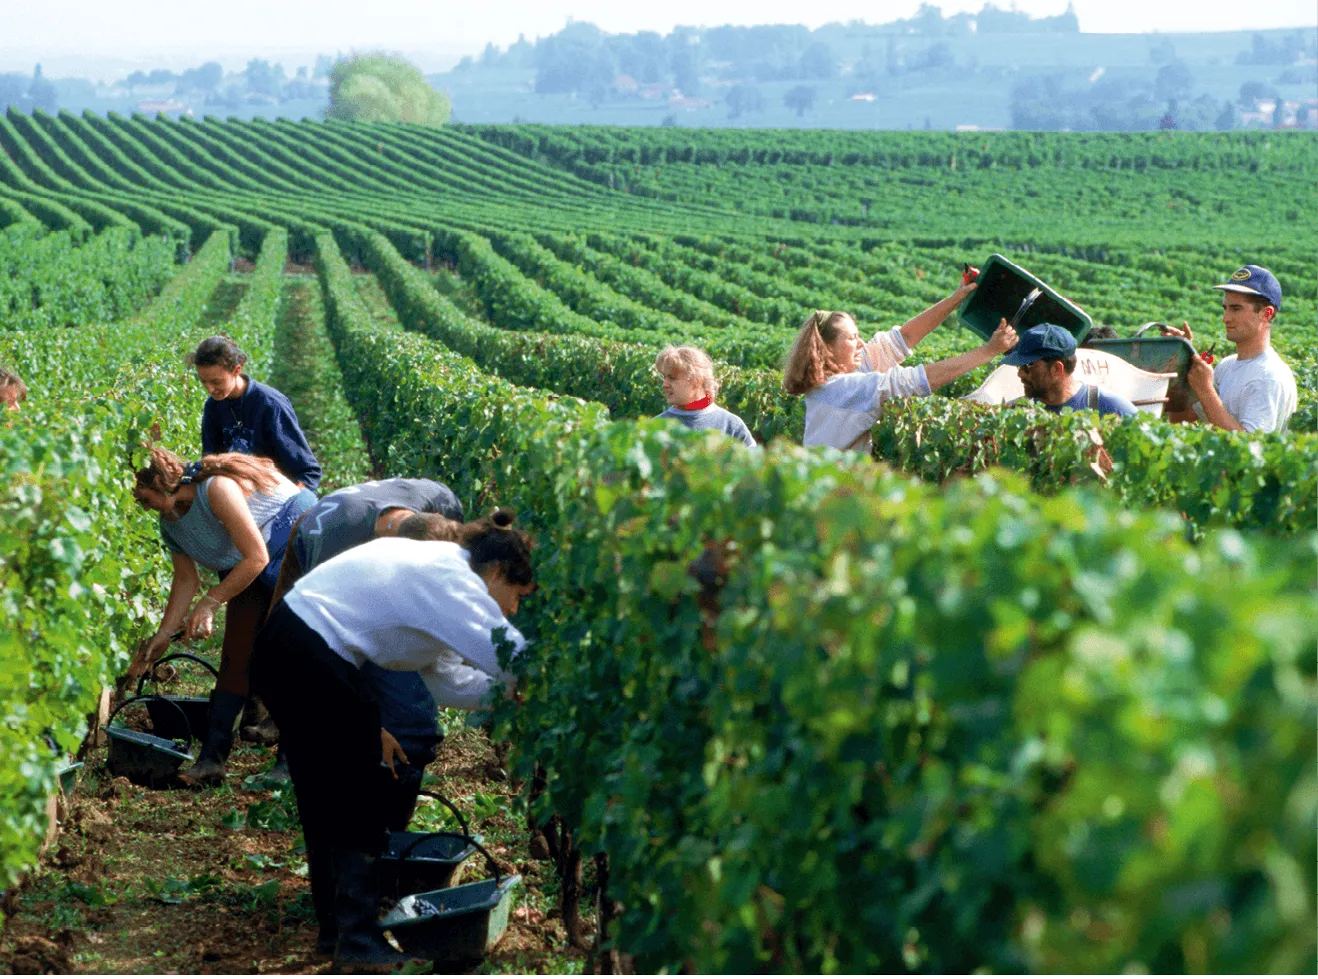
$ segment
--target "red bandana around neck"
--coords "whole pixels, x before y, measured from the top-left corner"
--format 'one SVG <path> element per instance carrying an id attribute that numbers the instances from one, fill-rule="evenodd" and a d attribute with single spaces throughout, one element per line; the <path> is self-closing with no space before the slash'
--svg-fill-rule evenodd
<path id="1" fill-rule="evenodd" d="M 708 396 L 681 406 L 682 409 L 690 411 L 701 410 L 708 407 L 712 404 L 712 396 Z"/>

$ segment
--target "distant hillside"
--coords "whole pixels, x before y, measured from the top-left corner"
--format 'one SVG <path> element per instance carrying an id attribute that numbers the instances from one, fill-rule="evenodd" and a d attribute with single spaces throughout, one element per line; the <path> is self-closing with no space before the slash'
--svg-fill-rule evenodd
<path id="1" fill-rule="evenodd" d="M 573 23 L 557 34 L 486 51 L 429 80 L 452 95 L 455 120 L 467 122 L 749 127 L 1118 130 L 1314 127 L 1318 120 L 1318 43 L 1312 30 L 1184 34 L 1108 35 L 1082 33 L 1074 13 L 1041 20 L 987 6 L 978 15 L 962 14 L 946 18 L 927 4 L 915 18 L 882 25 L 832 24 L 813 31 L 801 26 L 679 28 L 670 34 L 609 35 L 588 23 Z"/>

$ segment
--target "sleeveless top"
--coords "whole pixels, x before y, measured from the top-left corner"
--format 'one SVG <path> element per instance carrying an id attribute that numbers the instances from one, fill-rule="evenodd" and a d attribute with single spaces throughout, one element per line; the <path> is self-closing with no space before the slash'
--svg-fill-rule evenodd
<path id="1" fill-rule="evenodd" d="M 162 539 L 171 552 L 187 554 L 199 565 L 213 571 L 229 571 L 242 560 L 242 554 L 219 519 L 211 509 L 208 491 L 210 483 L 208 479 L 198 485 L 194 501 L 190 509 L 178 521 L 167 521 L 162 514 L 159 521 Z M 257 492 L 246 498 L 249 510 L 265 541 L 269 543 L 271 526 L 286 502 L 301 491 L 295 484 L 285 482 L 268 493 Z"/>

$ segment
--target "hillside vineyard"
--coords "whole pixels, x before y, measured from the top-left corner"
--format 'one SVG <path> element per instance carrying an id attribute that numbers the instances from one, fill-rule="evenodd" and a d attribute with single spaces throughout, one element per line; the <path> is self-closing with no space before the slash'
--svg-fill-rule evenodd
<path id="1" fill-rule="evenodd" d="M 269 373 L 284 276 L 314 267 L 338 364 L 333 397 L 345 396 L 380 474 L 441 478 L 474 514 L 513 505 L 537 535 L 539 591 L 519 617 L 533 645 L 516 663 L 523 704 L 495 708 L 495 736 L 513 742 L 512 776 L 542 787 L 534 811 L 559 816 L 582 855 L 606 853 L 615 945 L 648 971 L 1312 971 L 1315 967 L 1315 611 L 1312 590 L 1318 493 L 1315 139 L 1309 133 L 1121 134 L 866 133 L 450 127 L 10 114 L 0 119 L 0 362 L 26 379 L 29 398 L 0 425 L 0 701 L 0 857 L 6 884 L 36 860 L 57 771 L 82 740 L 101 688 L 120 674 L 153 617 L 142 597 L 166 593 L 154 522 L 131 503 L 129 475 L 151 439 L 196 454 L 200 396 L 184 358 L 204 335 L 225 331 L 252 354 L 252 376 Z M 902 322 L 955 289 L 963 267 L 997 252 L 1022 265 L 1124 336 L 1150 321 L 1193 325 L 1197 346 L 1227 352 L 1216 285 L 1247 262 L 1270 267 L 1285 291 L 1273 343 L 1295 372 L 1301 400 L 1287 432 L 1254 436 L 1158 420 L 986 409 L 960 400 L 993 366 L 885 412 L 874 432 L 874 458 L 801 449 L 802 401 L 783 392 L 781 362 L 811 310 L 847 309 L 867 335 Z M 723 405 L 745 419 L 761 450 L 651 420 L 665 405 L 651 365 L 666 344 L 697 344 L 716 360 Z M 909 361 L 937 361 L 980 343 L 950 318 Z M 213 300 L 236 268 L 247 281 L 242 300 L 217 319 Z M 1100 478 L 1090 465 L 1099 438 L 1114 465 Z M 367 279 L 388 301 L 389 317 L 363 299 Z"/>

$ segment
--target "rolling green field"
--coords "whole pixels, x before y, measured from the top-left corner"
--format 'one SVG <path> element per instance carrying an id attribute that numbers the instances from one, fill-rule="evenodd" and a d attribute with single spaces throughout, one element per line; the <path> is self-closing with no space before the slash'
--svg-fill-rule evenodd
<path id="1" fill-rule="evenodd" d="M 201 396 L 182 359 L 201 337 L 224 330 L 253 355 L 253 376 L 291 386 L 308 363 L 326 390 L 305 395 L 331 457 L 356 476 L 366 468 L 358 443 L 337 450 L 334 433 L 359 424 L 376 473 L 442 478 L 473 513 L 510 503 L 537 533 L 540 590 L 521 616 L 533 647 L 516 665 L 525 703 L 496 708 L 496 736 L 512 741 L 511 775 L 544 790 L 528 803 L 539 819 L 556 814 L 580 855 L 607 854 L 608 896 L 621 904 L 606 937 L 647 971 L 1308 971 L 1315 968 L 1315 535 L 1318 471 L 1315 137 L 1310 134 L 943 134 L 378 125 L 9 114 L 0 120 L 0 362 L 22 373 L 32 393 L 0 429 L 0 710 L 0 869 L 10 882 L 36 859 L 57 770 L 87 732 L 83 719 L 153 625 L 164 569 L 153 522 L 131 503 L 130 474 L 150 438 L 196 453 Z M 1151 320 L 1191 323 L 1201 344 L 1223 343 L 1216 285 L 1247 261 L 1271 267 L 1286 293 L 1273 341 L 1300 381 L 1300 407 L 1287 433 L 1245 436 L 1139 418 L 1098 424 L 1115 464 L 1104 483 L 1093 479 L 1080 445 L 1094 419 L 1006 409 L 986 421 L 960 400 L 977 374 L 926 402 L 897 405 L 876 429 L 876 460 L 800 448 L 802 405 L 781 390 L 781 358 L 812 308 L 847 308 L 869 330 L 891 327 L 954 290 L 962 265 L 997 252 L 1028 268 L 1123 335 Z M 647 419 L 664 408 L 652 358 L 668 342 L 698 343 L 717 360 L 725 403 L 766 446 L 753 451 Z M 336 362 L 277 331 L 288 274 L 314 270 Z M 934 360 L 979 342 L 951 320 L 913 358 Z M 1003 439 L 986 472 L 975 449 Z"/>

